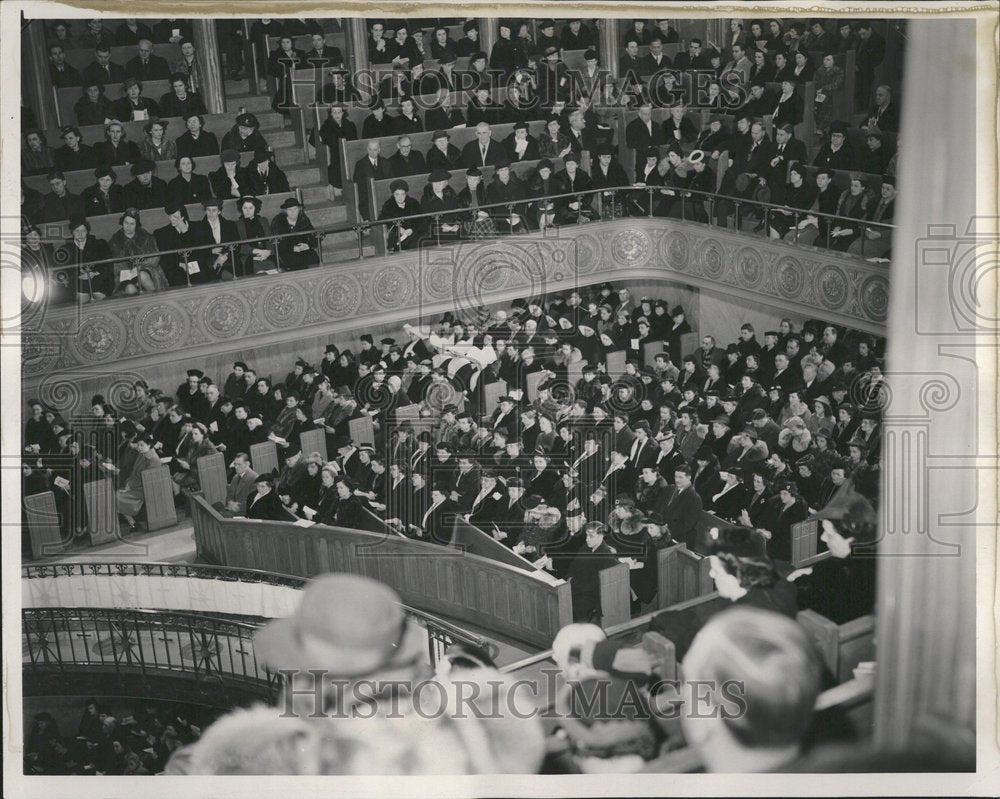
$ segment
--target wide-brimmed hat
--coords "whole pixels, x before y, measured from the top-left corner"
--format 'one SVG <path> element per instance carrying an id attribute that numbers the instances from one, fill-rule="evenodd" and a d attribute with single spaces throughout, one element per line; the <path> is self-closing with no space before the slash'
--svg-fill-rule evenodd
<path id="1" fill-rule="evenodd" d="M 329 574 L 313 580 L 303 592 L 301 603 L 292 616 L 273 621 L 258 632 L 254 639 L 254 650 L 261 660 L 271 669 L 300 669 L 323 668 L 332 676 L 347 677 L 362 676 L 382 670 L 415 664 L 424 655 L 426 639 L 418 625 L 405 614 L 398 595 L 389 587 L 368 578 L 346 574 Z"/>

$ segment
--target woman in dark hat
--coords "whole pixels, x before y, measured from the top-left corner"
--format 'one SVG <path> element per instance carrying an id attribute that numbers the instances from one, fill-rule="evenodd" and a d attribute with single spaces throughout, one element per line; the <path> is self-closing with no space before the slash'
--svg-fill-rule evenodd
<path id="1" fill-rule="evenodd" d="M 111 262 L 91 263 L 97 261 L 108 261 L 111 257 L 111 253 L 106 242 L 92 235 L 90 224 L 84 217 L 70 219 L 69 226 L 71 237 L 63 247 L 56 259 L 62 264 L 76 267 L 76 293 L 78 302 L 104 299 L 113 292 Z"/>
<path id="2" fill-rule="evenodd" d="M 775 513 L 770 521 L 769 527 L 760 527 L 756 528 L 767 538 L 767 548 L 768 556 L 779 561 L 790 562 L 792 555 L 792 526 L 808 518 L 808 510 L 798 491 L 796 484 L 790 480 L 778 484 L 777 497 L 778 501 Z"/>
<path id="3" fill-rule="evenodd" d="M 94 171 L 95 184 L 84 190 L 81 195 L 85 208 L 86 216 L 91 217 L 119 213 L 124 209 L 124 191 L 117 183 L 117 176 L 111 165 L 103 164 Z"/>
<path id="4" fill-rule="evenodd" d="M 428 236 L 435 241 L 458 239 L 460 233 L 460 221 L 456 213 L 447 213 L 459 210 L 459 202 L 456 194 L 449 184 L 451 174 L 443 169 L 436 169 L 429 174 L 420 206 L 424 213 L 438 213 L 442 216 L 430 218 Z"/>
<path id="5" fill-rule="evenodd" d="M 206 256 L 199 248 L 203 243 L 196 227 L 192 225 L 185 205 L 176 202 L 167 205 L 164 209 L 168 218 L 168 224 L 156 230 L 154 234 L 158 249 L 163 253 L 160 263 L 168 282 L 172 286 L 182 286 L 207 283 L 213 281 L 216 277 Z M 179 159 L 185 161 L 190 159 Z"/>
<path id="6" fill-rule="evenodd" d="M 275 489 L 277 481 L 277 473 L 258 475 L 256 482 L 256 492 L 250 495 L 247 500 L 247 518 L 275 521 L 294 521 L 294 517 L 283 507 Z"/>
<path id="7" fill-rule="evenodd" d="M 81 96 L 74 105 L 74 111 L 76 123 L 81 126 L 106 124 L 115 116 L 112 102 L 105 96 L 105 87 L 98 83 L 90 83 L 81 88 Z"/>
<path id="8" fill-rule="evenodd" d="M 783 194 L 784 208 L 778 209 L 773 209 L 769 216 L 769 236 L 773 239 L 782 239 L 799 223 L 805 221 L 808 212 L 812 207 L 816 198 L 816 189 L 814 185 L 807 181 L 807 174 L 803 166 L 799 163 L 793 163 L 788 170 L 788 181 Z"/>
<path id="9" fill-rule="evenodd" d="M 134 207 L 142 210 L 152 208 L 163 208 L 166 203 L 167 185 L 165 181 L 155 175 L 156 165 L 152 160 L 143 159 L 132 166 L 130 171 L 134 179 L 125 186 L 125 195 L 124 200 L 126 207 Z"/>
<path id="10" fill-rule="evenodd" d="M 283 271 L 296 271 L 318 265 L 320 261 L 318 250 L 318 236 L 312 231 L 316 230 L 305 213 L 299 200 L 294 196 L 285 199 L 280 207 L 284 213 L 277 214 L 273 221 L 272 229 L 275 236 L 285 236 L 277 241 L 278 266 Z"/>
<path id="11" fill-rule="evenodd" d="M 422 213 L 420 203 L 408 195 L 409 185 L 405 180 L 397 179 L 390 184 L 391 197 L 384 202 L 379 214 L 379 220 L 394 220 L 394 224 L 385 227 L 389 252 L 412 249 L 417 246 L 420 241 L 424 220 L 420 219 L 408 222 L 408 218 Z"/>
<path id="12" fill-rule="evenodd" d="M 719 461 L 708 444 L 700 446 L 695 455 L 695 465 L 692 477 L 692 484 L 695 490 L 701 498 L 704 506 L 709 506 L 714 495 L 721 491 L 723 482 L 720 476 Z"/>
<path id="13" fill-rule="evenodd" d="M 256 116 L 252 113 L 244 112 L 237 115 L 235 123 L 223 137 L 220 146 L 222 150 L 232 149 L 238 153 L 247 152 L 254 152 L 261 149 L 267 149 L 268 143 L 259 130 L 260 124 Z"/>
<path id="14" fill-rule="evenodd" d="M 239 252 L 244 276 L 275 269 L 274 250 L 275 246 L 273 241 L 271 228 L 265 217 L 259 215 L 263 203 L 256 197 L 249 194 L 240 198 L 237 203 L 240 214 L 236 221 L 238 238 L 246 242 L 240 245 Z"/>
<path id="15" fill-rule="evenodd" d="M 462 223 L 462 236 L 474 239 L 490 238 L 497 236 L 497 231 L 492 219 L 487 212 L 480 207 L 486 203 L 486 189 L 482 180 L 482 173 L 478 167 L 472 166 L 466 172 L 466 186 L 459 192 L 458 197 L 459 204 L 468 211 Z"/>
<path id="16" fill-rule="evenodd" d="M 131 295 L 139 291 L 146 292 L 161 290 L 167 288 L 168 284 L 157 254 L 157 245 L 153 235 L 141 227 L 140 212 L 134 208 L 128 208 L 119 219 L 120 229 L 108 240 L 112 256 L 123 259 L 113 265 L 113 282 L 115 295 Z"/>
<path id="17" fill-rule="evenodd" d="M 391 122 L 391 118 L 386 115 L 386 106 L 382 100 L 378 99 L 371 107 L 370 113 L 363 122 L 362 129 L 362 138 L 370 140 L 392 135 Z"/>
<path id="18" fill-rule="evenodd" d="M 876 560 L 877 518 L 872 505 L 856 491 L 849 490 L 839 496 L 837 500 L 809 518 L 820 520 L 822 527 L 821 539 L 831 556 L 806 568 L 797 570 L 788 576 L 798 590 L 798 605 L 801 610 L 810 609 L 839 625 L 874 612 L 876 584 Z"/>

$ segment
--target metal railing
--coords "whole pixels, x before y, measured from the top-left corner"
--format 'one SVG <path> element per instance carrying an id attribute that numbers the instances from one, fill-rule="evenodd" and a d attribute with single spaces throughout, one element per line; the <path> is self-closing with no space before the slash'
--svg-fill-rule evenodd
<path id="1" fill-rule="evenodd" d="M 108 608 L 27 608 L 22 610 L 22 661 L 25 672 L 48 673 L 83 667 L 106 669 L 116 674 L 165 675 L 179 672 L 197 682 L 244 688 L 273 698 L 279 687 L 279 676 L 259 664 L 254 653 L 252 642 L 258 627 L 252 624 L 195 613 Z"/>
<path id="2" fill-rule="evenodd" d="M 547 203 L 579 204 L 575 216 L 568 224 L 579 224 L 592 219 L 606 221 L 643 216 L 649 218 L 666 218 L 655 214 L 655 201 L 666 191 L 680 204 L 680 219 L 716 225 L 716 203 L 724 201 L 733 205 L 738 230 L 746 214 L 751 212 L 761 217 L 765 228 L 769 228 L 772 215 L 778 213 L 793 215 L 797 241 L 798 223 L 808 217 L 826 221 L 828 247 L 832 228 L 839 222 L 852 229 L 860 229 L 861 254 L 864 258 L 864 243 L 869 229 L 891 234 L 895 225 L 818 212 L 808 211 L 751 199 L 683 188 L 626 184 L 514 201 L 484 204 L 475 207 L 422 213 L 404 217 L 339 224 L 307 231 L 273 234 L 265 239 L 273 245 L 276 263 L 280 270 L 279 242 L 286 239 L 311 238 L 315 241 L 321 265 L 323 261 L 322 241 L 326 235 L 354 232 L 358 248 L 356 260 L 364 259 L 365 236 L 375 229 L 381 229 L 386 236 L 403 224 L 430 223 L 434 233 L 417 240 L 438 246 L 453 239 L 442 236 L 441 225 L 472 219 L 482 210 L 493 220 L 509 219 L 514 212 L 523 218 L 530 207 L 537 207 L 542 199 Z M 228 263 L 232 265 L 232 279 L 239 279 L 236 249 L 262 241 L 259 237 L 235 240 L 218 245 L 208 243 L 193 247 L 157 251 L 128 258 L 115 257 L 76 264 L 54 264 L 52 270 L 66 272 L 128 262 L 133 269 L 141 270 L 146 260 L 166 255 L 180 255 L 185 265 L 184 270 L 188 286 L 192 286 L 188 267 L 193 253 L 218 249 L 228 249 Z M 645 195 L 646 208 L 638 204 L 635 194 Z M 93 282 L 88 279 L 89 295 L 93 299 Z M 560 225 L 553 222 L 552 228 L 564 227 L 566 223 Z M 26 249 L 22 246 L 22 263 Z M 522 223 L 525 232 L 529 232 L 527 225 Z M 243 277 L 248 277 L 244 268 Z"/>
<path id="3" fill-rule="evenodd" d="M 61 562 L 21 566 L 21 579 L 57 578 L 83 576 L 126 577 L 168 577 L 217 580 L 278 586 L 302 590 L 310 580 L 289 574 L 242 568 L 194 564 L 155 562 L 138 563 L 109 561 L 78 563 Z M 495 654 L 497 647 L 485 639 L 424 611 L 401 604 L 406 614 L 426 630 L 429 662 L 433 666 L 449 647 L 458 644 L 482 648 Z M 142 611 L 144 620 L 152 617 L 148 614 L 165 613 L 171 616 L 180 615 L 172 611 L 147 609 Z M 252 622 L 242 622 L 245 627 L 256 631 L 263 619 Z"/>

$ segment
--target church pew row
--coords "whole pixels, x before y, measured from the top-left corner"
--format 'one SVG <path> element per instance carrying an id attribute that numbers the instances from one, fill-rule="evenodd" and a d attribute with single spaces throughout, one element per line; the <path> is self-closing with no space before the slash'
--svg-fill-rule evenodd
<path id="1" fill-rule="evenodd" d="M 93 168 L 64 172 L 67 191 L 78 195 L 96 183 Z M 220 155 L 194 157 L 194 171 L 198 174 L 208 175 L 221 166 Z M 173 160 L 155 161 L 154 175 L 168 182 L 177 174 Z M 46 175 L 34 175 L 23 178 L 25 185 L 34 190 L 44 194 L 52 190 Z M 113 167 L 117 185 L 124 186 L 132 180 L 131 165 L 119 165 Z M 241 153 L 241 165 L 245 167 L 252 162 L 253 153 Z"/>
<path id="2" fill-rule="evenodd" d="M 349 221 L 357 221 L 357 191 L 351 179 L 355 164 L 366 155 L 367 140 L 348 141 L 339 141 L 341 170 L 344 177 L 344 192 Z M 475 128 L 456 128 L 451 130 L 451 144 L 462 150 L 464 145 L 476 139 Z M 427 152 L 433 144 L 433 131 L 426 131 L 421 133 L 409 134 L 414 151 Z M 398 136 L 387 136 L 376 139 L 380 144 L 383 158 L 387 158 L 395 153 Z M 513 132 L 514 126 L 513 122 L 491 126 L 491 134 L 493 139 L 500 142 Z M 537 139 L 544 129 L 544 122 L 540 121 L 529 122 L 529 134 Z"/>
<path id="3" fill-rule="evenodd" d="M 57 88 L 53 87 L 52 91 L 55 99 L 57 119 L 60 125 L 76 125 L 75 103 L 83 96 L 83 89 L 79 87 L 65 87 Z M 144 81 L 142 95 L 159 103 L 160 98 L 168 92 L 172 91 L 169 80 Z M 105 85 L 105 95 L 112 103 L 119 99 L 123 96 L 120 84 Z M 58 130 L 50 134 L 49 142 L 51 147 L 59 143 Z M 141 122 L 140 127 L 140 135 L 134 141 L 141 141 Z M 103 129 L 99 137 L 96 141 L 103 140 Z M 90 143 L 96 140 L 84 140 Z"/>
<path id="4" fill-rule="evenodd" d="M 837 684 L 851 680 L 855 669 L 859 663 L 874 660 L 874 615 L 864 616 L 839 625 L 814 611 L 807 610 L 797 613 L 796 621 L 807 633 L 814 643 L 822 664 Z M 695 609 L 703 606 L 725 608 L 731 604 L 713 591 L 707 594 L 699 594 L 671 603 L 660 609 L 628 620 L 618 625 L 608 624 L 603 625 L 609 639 L 624 637 L 633 637 L 645 630 L 653 617 L 664 610 L 677 611 Z M 664 638 L 667 653 L 658 670 L 661 676 L 668 680 L 678 679 L 683 664 L 677 661 L 673 642 Z"/>
<path id="5" fill-rule="evenodd" d="M 98 238 L 107 240 L 119 230 L 121 213 L 88 217 L 91 228 L 91 233 Z M 298 190 L 286 193 L 268 195 L 261 198 L 262 206 L 260 214 L 270 220 L 279 214 L 282 202 L 289 197 L 301 197 Z M 163 208 L 152 208 L 141 211 L 142 223 L 143 228 L 150 232 L 169 223 Z M 46 236 L 62 236 L 68 239 L 70 234 L 68 220 L 44 224 Z M 238 217 L 239 211 L 236 206 L 237 200 L 224 200 L 222 212 L 227 219 L 234 220 Z M 204 207 L 199 203 L 186 205 L 191 222 L 204 218 Z"/>
<path id="6" fill-rule="evenodd" d="M 547 646 L 560 628 L 573 620 L 570 585 L 474 554 L 451 552 L 440 545 L 409 539 L 387 531 L 373 532 L 320 525 L 305 527 L 288 522 L 225 519 L 199 495 L 191 495 L 191 503 L 198 556 L 211 563 L 268 570 L 308 577 L 335 570 L 360 574 L 380 580 L 396 590 L 405 604 L 489 630 L 535 646 Z"/>
<path id="7" fill-rule="evenodd" d="M 392 195 L 390 188 L 396 178 L 391 179 L 369 180 L 370 213 L 376 218 L 381 207 Z M 425 187 L 429 184 L 429 172 L 404 177 L 409 187 L 409 196 L 421 201 Z M 541 159 L 517 162 L 511 165 L 511 173 L 524 183 L 534 174 Z M 449 170 L 451 188 L 458 194 L 465 186 L 465 168 Z M 481 169 L 483 174 L 482 182 L 487 187 L 495 175 L 495 167 L 486 167 Z M 563 169 L 564 164 L 561 158 L 550 159 L 553 164 L 553 174 Z M 589 154 L 585 151 L 582 157 L 584 162 L 579 166 L 589 172 Z M 525 198 L 526 202 L 535 198 Z"/>
<path id="8" fill-rule="evenodd" d="M 214 134 L 221 145 L 222 139 L 235 125 L 236 111 L 203 115 L 204 124 L 203 130 Z M 105 140 L 105 125 L 100 125 L 78 126 L 84 144 L 93 145 Z M 122 122 L 126 139 L 139 145 L 145 138 L 145 121 Z M 278 112 L 263 112 L 256 114 L 263 130 L 284 126 Z M 174 141 L 188 131 L 184 122 L 178 118 L 169 118 L 165 137 Z M 51 148 L 61 147 L 59 129 L 47 131 L 45 135 Z M 151 99 L 159 100 L 159 95 L 144 94 Z M 70 119 L 75 120 L 70 104 Z M 267 133 L 261 133 L 267 140 Z"/>
<path id="9" fill-rule="evenodd" d="M 875 619 L 873 615 L 867 615 L 839 625 L 818 613 L 809 609 L 798 612 L 796 620 L 809 634 L 820 654 L 823 664 L 839 685 L 852 678 L 854 668 L 860 663 L 874 660 L 875 656 L 874 637 Z"/>

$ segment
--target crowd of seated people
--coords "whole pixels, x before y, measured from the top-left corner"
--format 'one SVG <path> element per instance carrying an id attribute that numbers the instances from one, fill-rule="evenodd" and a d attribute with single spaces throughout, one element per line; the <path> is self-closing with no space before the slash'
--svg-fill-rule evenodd
<path id="1" fill-rule="evenodd" d="M 101 164 L 94 170 L 95 184 L 77 196 L 67 189 L 66 175 L 56 168 L 47 174 L 52 191 L 43 196 L 22 185 L 22 256 L 27 269 L 38 270 L 47 284 L 47 302 L 86 302 L 165 288 L 200 284 L 240 276 L 308 268 L 319 263 L 319 238 L 300 201 L 294 196 L 286 197 L 270 221 L 261 214 L 264 196 L 290 193 L 289 181 L 268 149 L 256 149 L 248 166 L 240 166 L 240 139 L 258 136 L 253 115 L 243 114 L 223 143 L 232 144 L 219 155 L 220 167 L 207 175 L 196 172 L 194 157 L 186 154 L 175 157 L 177 175 L 168 182 L 157 176 L 156 162 L 139 156 L 131 166 L 132 181 L 121 187 L 117 182 L 117 174 L 110 164 Z M 118 231 L 103 239 L 92 231 L 92 218 L 117 216 Z M 168 223 L 151 231 L 142 227 L 142 217 L 152 209 L 162 209 Z M 68 221 L 70 237 L 61 248 L 51 242 L 51 223 Z M 202 205 L 204 218 L 191 220 L 188 205 Z M 224 201 L 235 200 L 235 219 L 225 215 Z"/>
<path id="2" fill-rule="evenodd" d="M 507 20 L 489 53 L 479 48 L 475 23 L 466 23 L 464 39 L 450 40 L 446 20 L 438 20 L 429 44 L 439 64 L 430 72 L 409 59 L 422 52 L 424 37 L 413 23 L 373 21 L 369 51 L 383 53 L 394 72 L 378 89 L 360 131 L 346 111 L 361 98 L 345 71 L 333 70 L 331 105 L 316 135 L 330 152 L 328 178 L 336 192 L 343 186 L 339 141 L 369 140 L 352 173 L 362 220 L 383 219 L 390 251 L 410 249 L 425 241 L 478 238 L 629 215 L 679 218 L 734 227 L 799 244 L 823 247 L 881 261 L 890 259 L 898 152 L 899 107 L 890 85 L 868 86 L 871 107 L 848 122 L 834 112 L 845 78 L 834 57 L 850 49 L 862 54 L 876 36 L 867 23 L 843 27 L 835 41 L 821 22 L 736 25 L 722 44 L 692 39 L 672 57 L 661 50 L 677 36 L 666 19 L 651 28 L 640 19 L 625 36 L 625 60 L 637 45 L 650 50 L 633 65 L 623 62 L 618 86 L 577 81 L 560 58 L 568 43 L 586 43 L 584 77 L 604 67 L 581 20 L 569 20 L 557 40 L 554 20 L 540 21 L 538 44 L 531 43 L 525 23 Z M 108 61 L 108 35 L 95 36 L 96 58 L 78 106 L 78 123 L 104 125 L 102 141 L 85 142 L 77 124 L 61 127 L 62 147 L 51 146 L 42 130 L 27 130 L 21 162 L 25 175 L 47 175 L 52 190 L 44 195 L 23 184 L 24 252 L 32 265 L 45 271 L 62 257 L 72 266 L 107 251 L 84 227 L 86 217 L 225 199 L 241 200 L 240 219 L 222 219 L 222 229 L 253 228 L 252 236 L 285 227 L 284 214 L 267 221 L 250 212 L 244 221 L 245 198 L 295 190 L 274 161 L 255 115 L 241 112 L 221 141 L 203 126 L 205 109 L 197 90 L 200 79 L 183 21 L 174 20 L 152 40 L 177 43 L 180 59 L 174 67 L 153 53 L 145 29 L 133 20 L 118 27 L 139 50 L 124 66 Z M 51 275 L 50 297 L 89 300 L 224 277 L 232 270 L 216 262 L 197 277 L 186 274 L 175 255 L 163 255 L 165 279 L 152 266 L 121 282 L 116 276 L 136 271 L 125 263 Z M 300 56 L 338 66 L 343 54 L 327 46 L 316 26 L 295 27 L 289 29 L 272 55 L 276 63 L 295 35 L 315 33 L 314 49 Z M 815 142 L 798 139 L 795 127 L 803 120 L 801 85 L 809 79 L 815 84 Z M 73 83 L 73 68 L 65 63 L 67 43 L 52 27 L 52 80 Z M 281 264 L 314 265 L 320 261 L 311 239 L 294 237 Z M 74 232 L 62 250 L 40 234 L 43 223 L 71 220 Z M 94 183 L 78 196 L 66 188 L 67 171 L 93 168 Z M 172 80 L 172 90 L 158 100 L 142 96 L 142 80 L 160 79 L 162 72 Z M 686 87 L 685 78 L 704 70 L 716 72 L 706 98 Z M 368 180 L 396 179 L 389 195 L 370 204 Z M 477 138 L 460 149 L 450 143 L 452 129 L 475 126 Z M 158 231 L 154 241 L 187 242 L 180 216 L 176 227 Z M 255 263 L 272 266 L 271 247 L 243 245 Z M 473 84 L 454 71 L 454 59 L 469 49 Z M 638 115 L 620 132 L 611 112 L 623 103 Z M 220 166 L 208 175 L 197 172 L 196 157 L 220 155 Z M 143 141 L 129 141 L 123 122 L 145 120 Z M 100 91 L 112 79 L 122 85 L 123 97 L 113 103 Z M 408 178 L 427 177 L 422 195 L 409 196 Z M 454 106 L 449 88 L 471 86 L 466 107 L 460 95 Z M 119 186 L 115 167 L 130 166 L 134 180 Z M 395 152 L 384 154 L 380 136 L 397 136 Z M 492 127 L 510 123 L 516 128 L 505 138 L 494 137 Z M 290 230 L 310 230 L 307 215 L 301 211 Z M 173 161 L 176 176 L 156 175 L 162 161 Z M 618 135 L 635 155 L 618 161 Z M 870 58 L 859 60 L 859 77 L 875 70 Z M 468 173 L 453 184 L 443 174 L 461 169 Z M 269 23 L 263 38 L 278 36 L 284 28 Z M 434 132 L 425 146 L 413 143 L 421 131 Z M 670 109 L 662 122 L 651 118 L 658 106 Z M 253 163 L 243 169 L 239 155 L 254 151 Z M 184 129 L 172 136 L 173 116 L 182 117 Z M 543 121 L 541 135 L 532 135 L 528 122 Z M 216 245 L 227 241 L 212 224 Z M 852 130 L 865 144 L 851 146 Z M 528 167 L 506 172 L 503 163 Z M 497 170 L 488 180 L 481 173 L 487 167 Z"/>
<path id="3" fill-rule="evenodd" d="M 113 714 L 108 703 L 91 698 L 85 700 L 75 736 L 71 730 L 61 729 L 51 713 L 43 711 L 34 714 L 25 736 L 24 773 L 35 775 L 143 776 L 160 773 L 175 751 L 197 741 L 201 734 L 201 727 L 210 724 L 219 714 L 196 706 L 170 705 L 149 701 L 128 708 L 122 707 L 119 716 Z"/>
<path id="4" fill-rule="evenodd" d="M 178 390 L 160 392 L 138 382 L 130 408 L 113 409 L 102 395 L 93 397 L 93 418 L 71 426 L 35 399 L 25 431 L 25 480 L 32 480 L 32 493 L 53 489 L 66 538 L 87 531 L 81 483 L 105 477 L 117 481 L 120 514 L 134 528 L 143 508 L 141 472 L 165 461 L 173 475 L 178 502 L 199 486 L 196 460 L 215 451 L 224 452 L 231 480 L 222 511 L 250 518 L 296 519 L 355 528 L 369 512 L 408 537 L 448 544 L 448 519 L 462 516 L 506 546 L 573 582 L 574 561 L 563 556 L 567 529 L 573 547 L 602 545 L 584 533 L 588 522 L 607 523 L 646 567 L 632 570 L 639 607 L 653 599 L 656 549 L 676 542 L 696 546 L 700 511 L 764 532 L 769 557 L 790 562 L 792 526 L 831 503 L 850 487 L 873 503 L 878 501 L 881 409 L 885 399 L 880 344 L 866 335 L 811 321 L 796 333 L 788 320 L 759 339 L 751 325 L 744 325 L 737 340 L 722 348 L 708 333 L 694 352 L 680 353 L 681 337 L 690 332 L 683 308 L 603 285 L 592 292 L 525 303 L 463 322 L 451 318 L 426 330 L 406 324 L 401 342 L 387 337 L 377 346 L 366 333 L 357 350 L 331 343 L 315 366 L 299 359 L 285 377 L 259 374 L 242 361 L 215 379 L 194 367 Z M 256 475 L 248 458 L 252 444 L 274 441 L 280 470 Z M 600 610 L 584 574 L 574 610 L 585 621 Z M 322 429 L 329 459 L 301 448 L 300 433 Z M 370 419 L 373 441 L 354 441 L 351 421 Z M 507 389 L 487 414 L 486 391 L 501 380 Z M 643 350 L 648 343 L 663 344 L 651 365 L 642 365 Z M 621 374 L 606 371 L 610 353 L 626 361 Z"/>

